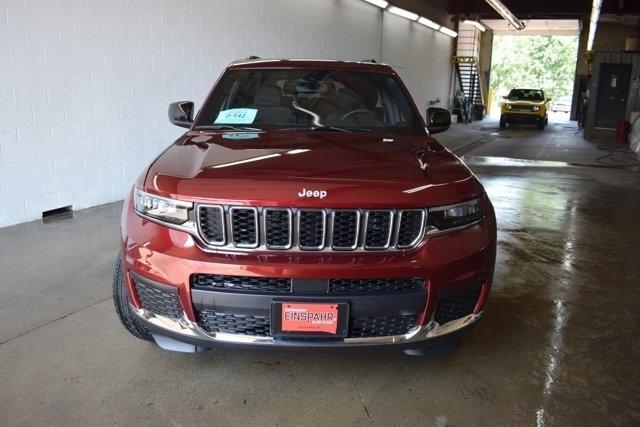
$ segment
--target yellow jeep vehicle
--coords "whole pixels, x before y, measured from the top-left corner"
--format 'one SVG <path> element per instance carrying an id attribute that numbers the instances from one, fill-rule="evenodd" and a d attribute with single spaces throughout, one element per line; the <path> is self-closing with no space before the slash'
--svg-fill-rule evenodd
<path id="1" fill-rule="evenodd" d="M 500 128 L 505 128 L 508 123 L 536 124 L 539 130 L 543 130 L 548 121 L 547 110 L 547 105 L 550 99 L 545 97 L 544 91 L 540 89 L 521 89 L 515 88 L 510 91 L 509 95 L 504 97 L 505 101 L 501 107 Z"/>

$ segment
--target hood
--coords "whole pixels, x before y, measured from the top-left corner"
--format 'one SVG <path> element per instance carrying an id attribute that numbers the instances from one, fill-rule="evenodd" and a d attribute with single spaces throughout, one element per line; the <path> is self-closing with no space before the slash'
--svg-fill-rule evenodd
<path id="1" fill-rule="evenodd" d="M 363 133 L 280 131 L 264 133 L 210 133 L 188 132 L 159 156 L 149 169 L 145 181 L 145 189 L 156 194 L 188 201 L 239 205 L 344 208 L 420 207 L 454 203 L 462 199 L 475 196 L 480 190 L 471 172 L 457 158 L 428 136 L 367 134 Z"/>

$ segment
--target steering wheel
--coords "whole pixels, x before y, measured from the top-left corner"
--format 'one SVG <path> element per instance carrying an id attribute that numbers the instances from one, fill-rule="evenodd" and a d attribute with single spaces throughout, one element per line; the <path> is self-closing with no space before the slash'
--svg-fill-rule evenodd
<path id="1" fill-rule="evenodd" d="M 372 115 L 375 117 L 377 117 L 375 112 L 372 111 L 367 109 L 358 109 L 347 112 L 343 115 L 340 120 L 344 120 L 356 114 L 367 114 Z"/>

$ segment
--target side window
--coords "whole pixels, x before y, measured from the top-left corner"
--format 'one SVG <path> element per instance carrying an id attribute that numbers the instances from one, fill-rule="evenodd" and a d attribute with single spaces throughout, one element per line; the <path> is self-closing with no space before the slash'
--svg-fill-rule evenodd
<path id="1" fill-rule="evenodd" d="M 401 125 L 414 125 L 414 116 L 413 111 L 409 104 L 400 87 L 394 79 L 390 77 L 386 77 L 382 87 L 384 88 L 383 95 L 383 103 L 389 124 L 394 126 Z"/>

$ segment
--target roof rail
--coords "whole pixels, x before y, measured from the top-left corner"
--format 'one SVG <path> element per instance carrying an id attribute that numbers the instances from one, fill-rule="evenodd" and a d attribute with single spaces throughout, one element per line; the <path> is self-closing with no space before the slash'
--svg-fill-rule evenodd
<path id="1" fill-rule="evenodd" d="M 369 63 L 377 64 L 378 62 L 377 60 L 373 59 L 365 59 L 360 62 Z"/>

